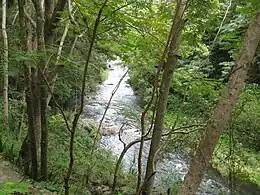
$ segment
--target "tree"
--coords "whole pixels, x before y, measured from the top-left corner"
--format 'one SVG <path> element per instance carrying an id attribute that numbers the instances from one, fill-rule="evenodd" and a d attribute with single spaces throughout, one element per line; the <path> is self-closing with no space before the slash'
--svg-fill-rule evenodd
<path id="1" fill-rule="evenodd" d="M 22 157 L 25 174 L 30 175 L 31 175 L 33 179 L 37 179 L 38 177 L 37 149 L 35 141 L 34 120 L 34 111 L 32 88 L 31 74 L 31 70 L 24 61 L 23 66 L 25 79 L 26 91 L 26 101 L 27 105 L 28 123 L 28 133 L 22 144 L 20 152 L 21 157 Z M 23 51 L 31 51 L 31 29 L 29 23 L 26 23 L 25 18 L 25 13 L 24 9 L 25 1 L 23 0 L 19 0 L 18 3 L 19 12 L 20 34 L 20 38 L 22 43 L 22 47 Z M 29 27 L 28 28 L 28 35 L 26 32 L 25 26 Z M 31 171 L 29 170 L 31 165 Z"/>
<path id="2" fill-rule="evenodd" d="M 167 51 L 166 59 L 162 66 L 163 74 L 160 86 L 156 113 L 155 120 L 150 148 L 147 164 L 146 172 L 143 186 L 142 187 L 142 194 L 145 195 L 150 194 L 151 189 L 153 185 L 154 178 L 155 172 L 155 159 L 160 147 L 161 138 L 163 130 L 164 122 L 164 117 L 166 110 L 168 99 L 169 90 L 172 83 L 173 74 L 177 66 L 178 58 L 179 47 L 182 29 L 184 28 L 185 14 L 187 3 L 186 1 L 177 1 L 177 3 L 173 20 L 170 34 L 169 45 L 166 45 Z"/>
<path id="3" fill-rule="evenodd" d="M 2 0 L 2 33 L 4 49 L 3 58 L 4 81 L 3 88 L 4 106 L 4 121 L 5 129 L 8 130 L 9 123 L 8 110 L 9 105 L 8 102 L 8 39 L 6 27 L 6 12 L 7 4 L 6 0 Z"/>
<path id="4" fill-rule="evenodd" d="M 67 128 L 70 132 L 70 142 L 69 151 L 70 157 L 68 169 L 66 174 L 64 178 L 64 183 L 65 195 L 69 195 L 69 182 L 71 174 L 73 169 L 74 161 L 74 141 L 77 127 L 79 119 L 83 111 L 85 95 L 86 81 L 88 70 L 90 60 L 97 34 L 98 28 L 102 14 L 102 13 L 104 9 L 107 4 L 108 0 L 104 0 L 104 1 L 98 12 L 98 14 L 94 24 L 92 37 L 90 41 L 90 44 L 86 58 L 84 69 L 82 85 L 82 90 L 80 100 L 80 106 L 76 113 L 75 112 L 74 118 L 72 124 L 72 128 Z"/>
<path id="5" fill-rule="evenodd" d="M 180 195 L 193 195 L 197 190 L 200 184 L 206 170 L 209 165 L 210 161 L 216 145 L 218 141 L 220 136 L 228 124 L 231 117 L 232 111 L 238 99 L 240 93 L 243 88 L 246 77 L 252 61 L 255 55 L 255 53 L 260 41 L 260 12 L 258 12 L 255 17 L 251 22 L 249 26 L 245 35 L 243 45 L 239 56 L 236 60 L 235 65 L 233 68 L 226 87 L 223 91 L 222 95 L 216 108 L 212 116 L 208 122 L 203 139 L 201 140 L 195 156 L 193 158 L 188 172 L 184 179 L 184 181 L 181 186 L 179 192 Z"/>
<path id="6" fill-rule="evenodd" d="M 27 110 L 28 120 L 28 133 L 21 148 L 21 152 L 26 170 L 28 169 L 28 164 L 32 163 L 30 168 L 34 169 L 33 174 L 33 178 L 37 178 L 37 151 L 41 145 L 41 180 L 47 180 L 47 159 L 48 137 L 47 101 L 49 95 L 47 89 L 45 78 L 47 78 L 47 82 L 51 82 L 53 78 L 57 75 L 59 68 L 58 66 L 51 67 L 50 63 L 52 64 L 51 60 L 46 58 L 46 46 L 51 47 L 54 42 L 54 28 L 56 28 L 55 24 L 59 22 L 61 12 L 65 9 L 66 1 L 64 0 L 58 0 L 56 5 L 51 1 L 44 1 L 44 5 L 41 0 L 31 0 L 35 9 L 35 14 L 30 14 L 25 11 L 25 1 L 19 0 L 18 6 L 19 10 L 21 37 L 24 52 L 27 51 L 31 52 L 33 51 L 37 51 L 37 67 L 33 66 L 31 63 L 23 62 L 24 66 L 24 72 L 26 83 Z M 31 15 L 35 16 L 35 22 L 33 17 Z M 35 27 L 35 31 L 31 29 Z M 44 13 L 44 6 L 46 8 Z"/>

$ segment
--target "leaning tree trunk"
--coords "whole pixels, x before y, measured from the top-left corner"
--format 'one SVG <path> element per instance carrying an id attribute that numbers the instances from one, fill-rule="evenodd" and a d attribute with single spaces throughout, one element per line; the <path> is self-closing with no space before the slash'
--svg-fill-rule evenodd
<path id="1" fill-rule="evenodd" d="M 177 66 L 178 57 L 178 53 L 180 41 L 181 33 L 184 26 L 184 21 L 183 17 L 186 7 L 186 6 L 182 1 L 178 1 L 173 22 L 172 32 L 170 41 L 169 48 L 167 55 L 167 59 L 163 66 L 164 71 L 160 87 L 160 92 L 157 106 L 155 121 L 150 148 L 147 165 L 145 178 L 144 183 L 142 187 L 142 194 L 145 195 L 150 194 L 151 189 L 153 185 L 155 172 L 154 168 L 156 155 L 160 147 L 161 137 L 163 129 L 164 119 L 166 108 L 167 106 L 169 90 L 172 82 L 173 73 Z"/>
<path id="2" fill-rule="evenodd" d="M 4 50 L 3 57 L 3 61 L 4 79 L 3 91 L 4 105 L 4 126 L 6 130 L 9 128 L 8 118 L 8 106 L 9 108 L 8 99 L 8 38 L 6 28 L 6 0 L 2 0 L 2 31 Z"/>
<path id="3" fill-rule="evenodd" d="M 195 194 L 200 184 L 206 170 L 209 164 L 217 142 L 221 134 L 230 120 L 233 108 L 234 108 L 237 101 L 240 93 L 244 86 L 244 82 L 246 78 L 248 70 L 253 59 L 255 55 L 256 50 L 260 40 L 260 11 L 252 21 L 246 33 L 240 55 L 239 56 L 236 61 L 226 87 L 223 92 L 218 104 L 211 118 L 208 122 L 205 135 L 201 141 L 197 150 L 196 154 L 193 159 L 191 165 L 187 174 L 181 186 L 179 191 L 179 195 L 191 195 Z"/>

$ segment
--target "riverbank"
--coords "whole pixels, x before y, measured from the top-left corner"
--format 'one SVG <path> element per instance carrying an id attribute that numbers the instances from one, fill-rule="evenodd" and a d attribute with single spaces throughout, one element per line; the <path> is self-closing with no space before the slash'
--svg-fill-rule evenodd
<path id="1" fill-rule="evenodd" d="M 107 106 L 112 92 L 126 71 L 123 67 L 118 66 L 109 72 L 107 79 L 102 84 L 97 87 L 97 92 L 90 94 L 88 103 L 84 107 L 84 115 L 79 124 L 77 131 L 75 145 L 75 165 L 71 180 L 71 190 L 74 194 L 94 192 L 98 194 L 106 193 L 109 194 L 111 189 L 116 160 L 123 149 L 124 145 L 140 137 L 140 115 L 141 111 L 138 99 L 135 95 L 133 90 L 127 81 L 129 77 L 128 75 L 123 79 L 110 104 L 103 122 L 102 134 L 99 138 L 100 147 L 96 148 L 94 155 L 90 154 L 92 149 L 93 141 L 99 123 Z M 67 169 L 69 156 L 68 150 L 69 134 L 60 114 L 51 115 L 49 122 L 50 126 L 49 159 L 49 183 L 40 183 L 44 188 L 57 193 L 63 193 L 63 177 Z M 176 192 L 180 183 L 186 173 L 188 166 L 187 158 L 183 155 L 187 145 L 172 145 L 166 151 L 165 155 L 159 161 L 157 166 L 156 183 L 155 193 L 166 193 L 166 189 L 170 188 Z M 126 153 L 123 164 L 120 168 L 117 188 L 120 193 L 127 194 L 134 194 L 136 183 L 136 161 L 139 147 L 137 144 Z M 217 171 L 209 172 L 202 183 L 200 190 L 198 194 L 204 195 L 208 194 L 213 195 L 213 194 L 228 193 L 228 179 L 219 174 Z M 17 134 L 4 134 L 4 155 L 13 162 L 18 164 L 18 157 L 21 141 L 24 139 L 20 137 L 17 143 Z M 238 195 L 259 194 L 255 185 L 241 185 L 244 182 L 238 181 L 236 185 L 241 184 Z M 188 134 L 187 136 L 177 137 L 178 143 L 186 143 L 197 139 Z M 144 152 L 144 167 L 149 149 L 149 142 L 146 142 Z M 167 122 L 176 117 L 167 113 Z M 72 121 L 72 113 L 66 113 L 68 119 Z M 88 186 L 86 183 L 86 176 L 90 176 Z M 91 174 L 89 175 L 88 167 L 91 167 Z M 118 132 L 121 127 L 120 140 Z M 187 142 L 181 142 L 184 138 Z"/>
<path id="2" fill-rule="evenodd" d="M 234 181 L 234 189 L 237 181 L 248 183 L 254 189 L 259 193 L 257 188 L 260 186 L 260 174 L 259 169 L 260 165 L 259 144 L 259 134 L 260 122 L 258 117 L 260 113 L 259 94 L 259 90 L 257 85 L 248 84 L 241 95 L 233 115 L 233 120 L 222 136 L 217 146 L 213 157 L 212 164 L 224 177 L 229 178 L 231 174 Z M 199 75 L 193 75 L 188 73 L 184 66 L 176 71 L 170 91 L 168 104 L 165 122 L 166 126 L 170 127 L 174 125 L 177 127 L 198 124 L 205 124 L 211 115 L 214 108 L 218 101 L 219 96 L 224 83 L 217 81 L 211 81 L 206 79 L 202 79 Z M 144 102 L 148 103 L 151 93 L 152 82 L 155 71 L 153 67 L 139 68 L 135 67 L 130 72 L 130 80 L 129 82 L 135 91 L 135 94 L 139 95 Z M 203 128 L 188 134 L 175 135 L 171 138 L 175 141 L 172 141 L 165 150 L 169 152 L 175 151 L 178 153 L 184 153 L 189 155 L 193 155 L 195 151 L 201 136 L 203 133 Z M 225 182 L 229 188 L 230 186 L 228 179 Z M 197 76 L 201 79 L 197 80 Z"/>
<path id="3" fill-rule="evenodd" d="M 14 170 L 20 170 L 19 155 L 19 151 L 21 142 L 17 143 L 14 137 L 8 136 L 5 134 L 1 134 L 4 141 L 4 145 L 2 155 L 10 161 L 14 163 L 13 165 L 6 161 L 0 160 L 2 165 L 0 171 L 2 185 L 7 185 L 10 181 L 14 184 L 13 188 L 18 188 L 25 193 L 27 188 L 29 191 L 31 188 L 50 191 L 53 194 L 64 194 L 63 180 L 68 167 L 69 157 L 68 146 L 69 148 L 69 134 L 63 121 L 62 115 L 58 114 L 51 117 L 49 122 L 50 126 L 48 157 L 48 170 L 49 168 L 48 182 L 36 182 L 38 181 L 21 182 L 22 174 L 18 171 Z M 82 118 L 79 123 L 75 141 L 75 157 L 74 168 L 71 179 L 70 188 L 72 194 L 109 194 L 112 184 L 113 176 L 115 168 L 115 156 L 108 150 L 100 148 L 96 148 L 94 154 L 91 155 L 94 137 L 96 136 L 97 130 L 97 123 L 91 119 Z M 118 177 L 120 178 L 117 186 L 119 191 L 127 193 L 135 187 L 135 175 L 123 173 L 122 169 L 120 168 Z M 71 115 L 67 112 L 66 114 L 69 120 L 71 119 Z M 88 184 L 86 184 L 86 178 L 87 174 L 89 178 Z M 24 189 L 20 189 L 21 184 Z"/>

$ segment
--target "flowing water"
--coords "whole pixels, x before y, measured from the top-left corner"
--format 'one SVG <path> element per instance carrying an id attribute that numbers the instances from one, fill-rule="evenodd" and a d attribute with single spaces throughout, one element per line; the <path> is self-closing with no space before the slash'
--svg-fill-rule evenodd
<path id="1" fill-rule="evenodd" d="M 130 76 L 126 75 L 115 94 L 109 107 L 103 123 L 113 129 L 118 129 L 124 124 L 121 135 L 121 140 L 120 142 L 118 133 L 102 137 L 100 146 L 105 148 L 111 150 L 114 155 L 119 156 L 124 146 L 123 142 L 127 144 L 140 136 L 139 126 L 140 122 L 139 122 L 141 110 L 138 104 L 138 98 L 134 93 L 132 88 L 127 82 Z M 90 98 L 84 110 L 86 116 L 99 122 L 101 119 L 111 95 L 112 92 L 124 74 L 128 70 L 121 66 L 115 65 L 111 62 L 113 69 L 109 69 L 109 74 L 107 80 L 102 83 L 94 94 Z M 174 183 L 176 183 L 182 180 L 187 172 L 188 168 L 187 160 L 181 154 L 166 154 L 157 164 L 157 171 L 155 184 L 159 190 L 161 186 L 164 191 L 168 187 L 172 187 Z M 229 191 L 227 187 L 227 183 L 215 170 L 212 174 L 207 174 L 201 184 L 199 192 L 196 194 L 205 195 L 210 195 L 229 194 Z M 138 152 L 138 144 L 137 144 L 130 149 L 129 149 L 124 158 L 124 164 L 126 171 L 136 166 L 136 160 Z M 149 151 L 148 147 L 150 143 L 146 143 L 144 149 L 144 159 L 146 159 Z M 252 192 L 247 191 L 243 192 L 238 193 L 242 195 L 259 194 Z"/>

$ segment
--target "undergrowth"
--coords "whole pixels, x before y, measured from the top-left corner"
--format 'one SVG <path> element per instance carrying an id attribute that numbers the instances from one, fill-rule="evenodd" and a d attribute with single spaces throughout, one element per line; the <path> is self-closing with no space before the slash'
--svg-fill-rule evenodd
<path id="1" fill-rule="evenodd" d="M 112 155 L 111 152 L 101 148 L 97 148 L 93 155 L 90 157 L 91 148 L 93 143 L 93 139 L 97 129 L 93 121 L 89 120 L 89 124 L 79 125 L 76 136 L 75 145 L 75 162 L 70 184 L 70 190 L 72 194 L 87 194 L 94 189 L 94 185 L 105 185 L 111 187 L 112 185 L 116 157 Z M 40 187 L 59 194 L 63 194 L 63 188 L 64 176 L 66 173 L 68 167 L 69 157 L 69 133 L 61 115 L 57 114 L 49 117 L 49 136 L 48 159 L 48 172 L 49 182 L 33 182 L 33 185 Z M 19 158 L 19 152 L 23 139 L 26 134 L 26 124 L 24 124 L 24 128 L 21 133 L 21 137 L 17 136 L 17 128 L 13 128 L 8 132 L 4 132 L 1 125 L 2 147 L 2 155 L 13 163 L 19 166 L 21 165 Z M 124 173 L 122 167 L 120 168 L 118 180 L 118 189 L 127 193 L 132 193 L 135 185 L 135 176 L 130 174 Z M 89 184 L 86 184 L 87 168 L 91 166 L 91 174 L 89 178 Z M 13 127 L 18 127 L 14 124 L 19 124 L 19 120 L 13 120 Z M 2 121 L 3 117 L 0 113 L 0 120 Z M 18 110 L 12 109 L 12 111 L 19 111 L 19 106 Z M 72 114 L 68 114 L 69 119 Z"/>

